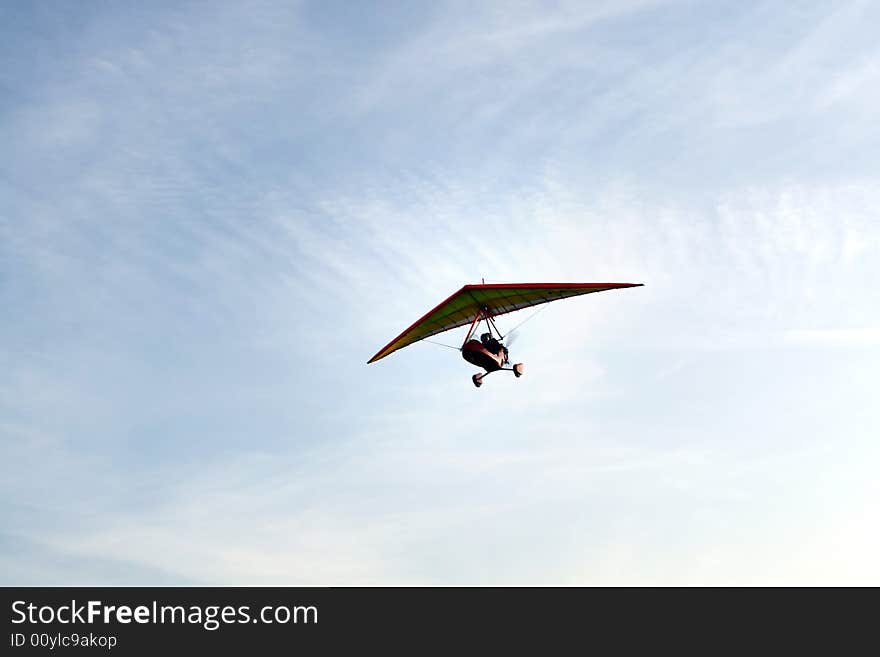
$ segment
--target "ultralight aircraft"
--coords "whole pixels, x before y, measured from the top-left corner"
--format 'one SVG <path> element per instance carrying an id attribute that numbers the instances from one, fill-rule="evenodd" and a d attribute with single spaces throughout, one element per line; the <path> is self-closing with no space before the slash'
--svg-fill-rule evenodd
<path id="1" fill-rule="evenodd" d="M 486 371 L 472 375 L 472 382 L 477 387 L 481 387 L 485 375 L 497 371 L 512 371 L 517 379 L 524 373 L 524 366 L 521 362 L 510 366 L 508 350 L 501 341 L 512 334 L 523 322 L 503 336 L 494 322 L 497 316 L 539 305 L 584 294 L 644 285 L 640 283 L 518 283 L 487 284 L 483 283 L 465 285 L 423 316 L 374 355 L 367 363 L 373 363 L 400 349 L 448 330 L 469 325 L 469 329 L 459 350 L 466 361 Z M 487 330 L 478 340 L 474 337 L 481 322 L 485 322 Z"/>

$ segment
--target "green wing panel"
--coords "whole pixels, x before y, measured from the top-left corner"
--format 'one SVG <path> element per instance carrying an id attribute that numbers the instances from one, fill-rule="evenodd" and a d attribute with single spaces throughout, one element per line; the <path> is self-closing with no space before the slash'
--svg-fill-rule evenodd
<path id="1" fill-rule="evenodd" d="M 549 302 L 590 293 L 643 285 L 630 283 L 527 283 L 523 284 L 490 284 L 466 285 L 426 314 L 393 340 L 370 359 L 368 363 L 377 361 L 402 348 L 421 340 L 445 331 L 470 324 L 481 310 L 487 310 L 493 317 Z"/>

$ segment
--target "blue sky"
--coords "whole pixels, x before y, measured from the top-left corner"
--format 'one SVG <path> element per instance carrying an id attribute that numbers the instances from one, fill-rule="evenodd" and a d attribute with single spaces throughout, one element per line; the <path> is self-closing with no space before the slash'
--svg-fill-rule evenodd
<path id="1" fill-rule="evenodd" d="M 877 3 L 680 2 L 254 3 L 6 3 L 0 11 L 0 297 L 5 319 L 0 325 L 0 582 L 11 584 L 880 584 L 878 506 L 880 327 L 880 57 Z M 493 377 L 477 392 L 470 383 L 471 367 L 450 350 L 421 343 L 367 367 L 376 350 L 456 288 L 483 278 L 494 281 L 633 281 L 646 286 L 553 304 L 526 325 L 511 352 L 528 370 L 522 379 Z"/>

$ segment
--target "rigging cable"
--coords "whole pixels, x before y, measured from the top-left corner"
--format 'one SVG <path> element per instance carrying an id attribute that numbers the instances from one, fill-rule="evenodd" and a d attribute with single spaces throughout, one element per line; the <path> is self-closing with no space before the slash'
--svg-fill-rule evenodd
<path id="1" fill-rule="evenodd" d="M 423 339 L 423 341 L 432 344 L 449 348 L 454 349 L 458 351 L 460 351 L 460 347 L 457 347 L 434 341 L 426 339 Z"/>
<path id="2" fill-rule="evenodd" d="M 547 304 L 543 304 L 540 308 L 525 319 L 521 322 L 508 331 L 502 338 L 506 337 L 523 325 L 532 319 L 545 309 L 547 308 Z"/>

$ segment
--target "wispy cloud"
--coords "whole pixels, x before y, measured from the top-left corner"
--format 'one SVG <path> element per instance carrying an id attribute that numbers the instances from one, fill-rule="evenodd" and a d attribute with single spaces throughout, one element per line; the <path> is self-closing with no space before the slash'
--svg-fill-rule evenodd
<path id="1" fill-rule="evenodd" d="M 786 339 L 797 344 L 803 344 L 827 346 L 880 346 L 880 328 L 868 328 L 866 329 L 832 329 L 810 330 L 793 330 L 786 333 Z"/>

